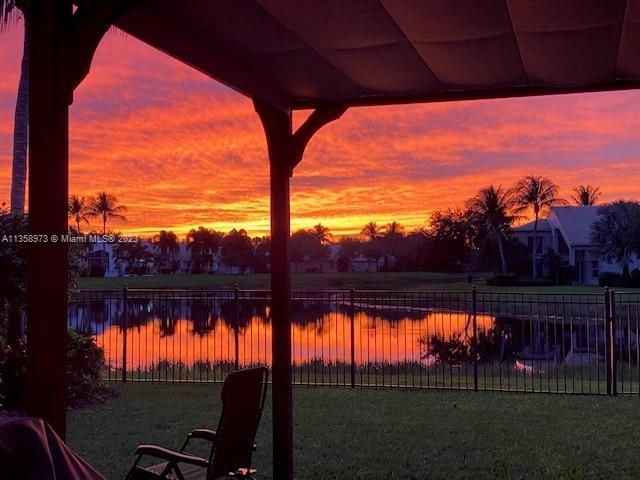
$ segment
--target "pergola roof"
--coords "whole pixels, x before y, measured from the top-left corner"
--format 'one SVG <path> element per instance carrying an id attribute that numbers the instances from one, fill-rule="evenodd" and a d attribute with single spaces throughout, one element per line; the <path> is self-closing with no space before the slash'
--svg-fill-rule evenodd
<path id="1" fill-rule="evenodd" d="M 632 88 L 640 87 L 640 0 L 540 0 L 534 1 L 512 0 L 193 0 L 170 2 L 163 0 L 143 0 L 135 4 L 116 24 L 133 36 L 251 97 L 261 99 L 282 108 L 310 108 L 325 104 L 370 105 L 476 98 L 485 98 Z"/>

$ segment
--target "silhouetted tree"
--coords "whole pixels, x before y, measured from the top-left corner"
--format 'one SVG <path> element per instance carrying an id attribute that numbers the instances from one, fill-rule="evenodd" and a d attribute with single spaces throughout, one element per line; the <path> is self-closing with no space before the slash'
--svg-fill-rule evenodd
<path id="1" fill-rule="evenodd" d="M 458 269 L 470 261 L 470 255 L 475 243 L 477 232 L 469 212 L 465 212 L 460 209 L 438 210 L 432 213 L 429 222 L 427 233 L 431 241 L 432 255 L 441 268 L 448 270 L 453 269 Z"/>
<path id="2" fill-rule="evenodd" d="M 387 271 L 389 270 L 389 256 L 395 257 L 397 253 L 397 249 L 404 236 L 404 228 L 400 223 L 393 221 L 384 226 L 383 243 L 384 265 L 383 269 Z"/>
<path id="3" fill-rule="evenodd" d="M 115 248 L 115 258 L 121 262 L 126 262 L 127 266 L 127 273 L 132 273 L 140 275 L 147 273 L 148 267 L 148 262 L 152 259 L 152 255 L 142 242 L 127 242 L 123 243 L 118 243 Z"/>
<path id="4" fill-rule="evenodd" d="M 596 204 L 601 194 L 599 187 L 594 186 L 590 185 L 581 185 L 573 189 L 575 195 L 571 197 L 576 204 L 580 206 L 592 206 Z"/>
<path id="5" fill-rule="evenodd" d="M 396 268 L 403 271 L 419 271 L 424 270 L 427 265 L 430 250 L 429 246 L 430 240 L 428 236 L 424 230 L 419 229 L 410 233 L 401 239 L 398 243 L 395 250 L 396 264 Z"/>
<path id="6" fill-rule="evenodd" d="M 361 231 L 361 235 L 363 235 L 367 240 L 372 241 L 382 236 L 384 232 L 384 227 L 377 226 L 377 222 L 371 221 L 365 225 Z"/>
<path id="7" fill-rule="evenodd" d="M 629 266 L 632 260 L 632 255 L 640 253 L 640 203 L 620 200 L 609 204 L 601 206 L 598 210 L 599 218 L 593 223 L 591 238 L 601 255 L 608 261 L 617 263 L 623 268 L 623 278 L 629 279 Z"/>
<path id="8" fill-rule="evenodd" d="M 22 322 L 21 313 L 23 309 L 24 297 L 26 290 L 26 255 L 27 243 L 0 241 L 0 290 L 0 327 L 5 323 L 2 315 L 6 315 L 7 332 L 2 332 L 0 328 L 0 336 L 7 335 L 9 345 L 16 346 L 19 337 L 22 333 Z M 16 235 L 27 233 L 27 217 L 22 214 L 9 213 L 4 204 L 0 208 L 0 236 L 9 234 Z"/>
<path id="9" fill-rule="evenodd" d="M 350 261 L 363 252 L 363 242 L 356 237 L 344 236 L 339 240 L 338 244 L 340 248 L 338 262 L 338 271 L 345 272 L 349 270 Z"/>
<path id="10" fill-rule="evenodd" d="M 177 235 L 174 232 L 163 230 L 153 237 L 153 244 L 157 247 L 158 251 L 157 259 L 161 270 L 170 270 L 173 274 L 177 269 L 177 265 L 175 265 L 172 258 L 172 254 L 178 251 L 179 247 Z"/>
<path id="11" fill-rule="evenodd" d="M 503 274 L 507 273 L 507 264 L 504 246 L 504 240 L 509 233 L 515 217 L 510 214 L 513 204 L 512 192 L 505 190 L 500 186 L 496 188 L 492 185 L 480 190 L 477 195 L 468 202 L 470 218 L 476 225 L 479 230 L 479 235 L 481 239 L 484 235 L 488 240 L 494 240 L 498 246 L 501 268 Z"/>
<path id="12" fill-rule="evenodd" d="M 213 255 L 218 253 L 219 247 L 224 234 L 201 226 L 196 229 L 191 229 L 187 235 L 188 247 L 191 252 L 191 269 L 192 273 L 198 273 L 203 272 L 204 264 L 212 261 Z"/>
<path id="13" fill-rule="evenodd" d="M 531 256 L 532 266 L 532 278 L 538 278 L 536 258 L 538 247 L 538 238 L 537 233 L 538 223 L 540 216 L 546 213 L 551 207 L 561 205 L 567 205 L 566 200 L 558 197 L 559 187 L 548 178 L 540 176 L 526 176 L 519 180 L 514 187 L 514 211 L 521 214 L 530 208 L 533 212 L 534 216 L 534 222 L 533 243 Z"/>
<path id="14" fill-rule="evenodd" d="M 270 258 L 271 242 L 270 237 L 266 236 L 267 237 L 255 238 L 252 240 L 255 248 L 253 261 L 255 273 L 266 273 L 270 272 Z"/>
<path id="15" fill-rule="evenodd" d="M 68 203 L 68 214 L 71 219 L 75 222 L 77 231 L 79 233 L 81 232 L 80 228 L 80 224 L 83 222 L 89 225 L 89 214 L 84 197 L 79 197 L 75 195 L 70 195 Z"/>
<path id="16" fill-rule="evenodd" d="M 221 239 L 221 258 L 225 265 L 239 267 L 242 273 L 253 263 L 253 247 L 251 239 L 243 229 L 239 230 L 233 229 Z"/>
<path id="17" fill-rule="evenodd" d="M 8 26 L 17 23 L 19 14 L 22 14 L 24 31 L 23 54 L 14 117 L 13 156 L 12 165 L 11 198 L 11 212 L 19 215 L 24 213 L 27 168 L 29 96 L 29 60 L 30 56 L 29 43 L 29 23 L 26 18 L 26 10 L 22 11 L 26 2 L 22 2 L 19 10 L 16 0 L 0 0 L 0 33 Z"/>
<path id="18" fill-rule="evenodd" d="M 315 235 L 309 231 L 301 229 L 291 235 L 290 248 L 290 255 L 291 261 L 297 263 L 306 260 L 323 260 L 327 258 L 329 250 L 327 246 L 322 244 L 316 235 Z"/>
<path id="19" fill-rule="evenodd" d="M 310 231 L 310 232 L 317 237 L 321 244 L 325 245 L 333 242 L 333 236 L 330 232 L 329 228 L 324 226 L 320 223 L 316 224 Z"/>
<path id="20" fill-rule="evenodd" d="M 101 218 L 103 225 L 103 234 L 106 234 L 106 229 L 107 221 L 111 219 L 116 219 L 122 221 L 127 221 L 126 217 L 121 213 L 126 212 L 127 208 L 122 205 L 118 205 L 116 196 L 103 192 L 98 192 L 95 197 L 91 198 L 88 205 L 87 214 L 90 217 L 96 217 Z"/>

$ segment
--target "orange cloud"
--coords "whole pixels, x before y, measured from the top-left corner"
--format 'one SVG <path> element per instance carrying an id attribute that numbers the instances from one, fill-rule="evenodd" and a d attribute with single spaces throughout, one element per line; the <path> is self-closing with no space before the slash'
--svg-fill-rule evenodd
<path id="1" fill-rule="evenodd" d="M 572 187 L 583 182 L 600 185 L 605 200 L 640 197 L 640 140 L 636 135 L 640 92 L 619 92 L 600 94 L 352 109 L 336 122 L 324 127 L 310 143 L 305 158 L 292 179 L 292 228 L 308 227 L 320 221 L 339 234 L 358 232 L 365 222 L 398 220 L 409 229 L 424 225 L 431 211 L 461 204 L 481 187 L 491 183 L 509 185 L 525 174 L 545 174 L 562 186 L 561 194 L 568 198 Z M 182 233 L 201 224 L 223 230 L 242 226 L 254 234 L 265 234 L 269 229 L 268 162 L 262 130 L 250 100 L 131 38 L 113 32 L 99 48 L 90 75 L 77 90 L 70 121 L 70 192 L 86 196 L 105 189 L 129 207 L 127 223 L 112 223 L 111 228 L 147 234 L 166 228 Z M 21 50 L 20 27 L 4 34 L 0 50 L 0 202 L 9 200 L 12 124 Z M 295 125 L 299 125 L 310 112 L 295 112 Z"/>

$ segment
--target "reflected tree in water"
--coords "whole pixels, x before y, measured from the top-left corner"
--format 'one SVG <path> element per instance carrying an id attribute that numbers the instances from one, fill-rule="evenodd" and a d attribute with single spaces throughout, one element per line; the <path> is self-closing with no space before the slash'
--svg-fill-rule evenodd
<path id="1" fill-rule="evenodd" d="M 192 331 L 200 336 L 205 336 L 214 329 L 219 319 L 214 300 L 213 298 L 209 298 L 205 299 L 195 299 L 190 301 L 186 309 L 187 315 L 187 320 L 192 324 Z"/>

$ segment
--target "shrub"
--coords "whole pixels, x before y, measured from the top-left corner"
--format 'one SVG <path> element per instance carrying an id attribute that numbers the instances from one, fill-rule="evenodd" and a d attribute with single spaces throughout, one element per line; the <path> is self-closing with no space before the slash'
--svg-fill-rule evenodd
<path id="1" fill-rule="evenodd" d="M 103 377 L 103 372 L 107 368 L 103 350 L 96 343 L 92 336 L 69 330 L 67 348 L 67 397 L 70 406 L 77 406 L 87 403 L 101 402 L 110 391 Z M 24 405 L 24 398 L 26 386 L 26 342 L 23 337 L 19 342 L 17 348 L 11 348 L 4 339 L 0 337 L 0 402 L 3 406 L 11 408 L 19 408 Z"/>
<path id="2" fill-rule="evenodd" d="M 575 267 L 569 264 L 558 254 L 551 249 L 548 249 L 543 258 L 543 262 L 548 271 L 548 277 L 558 285 L 568 285 L 573 283 L 577 275 L 577 271 Z"/>
<path id="3" fill-rule="evenodd" d="M 421 339 L 420 341 L 423 345 L 426 344 L 426 353 L 422 358 L 433 357 L 438 361 L 454 365 L 459 365 L 469 360 L 471 357 L 470 347 L 466 342 L 462 340 L 459 334 L 453 334 L 450 339 L 446 339 L 437 335 L 432 335 L 428 341 Z"/>
<path id="4" fill-rule="evenodd" d="M 599 285 L 603 287 L 619 287 L 636 288 L 640 287 L 640 269 L 634 269 L 626 279 L 623 275 L 612 272 L 604 272 L 599 275 Z"/>
<path id="5" fill-rule="evenodd" d="M 93 336 L 76 332 L 70 329 L 68 338 L 67 353 L 67 391 L 69 404 L 74 406 L 87 402 L 91 403 L 103 401 L 105 395 L 109 390 L 102 374 L 107 368 L 103 349 L 97 345 Z"/>
<path id="6" fill-rule="evenodd" d="M 26 389 L 26 342 L 24 336 L 20 339 L 15 347 L 10 346 L 5 337 L 0 337 L 0 404 L 4 406 L 12 407 L 17 407 L 24 404 L 24 396 Z"/>

